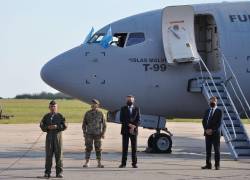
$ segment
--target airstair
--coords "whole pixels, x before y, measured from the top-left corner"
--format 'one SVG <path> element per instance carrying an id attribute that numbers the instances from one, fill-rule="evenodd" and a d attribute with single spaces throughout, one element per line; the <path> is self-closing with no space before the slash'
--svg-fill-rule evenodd
<path id="1" fill-rule="evenodd" d="M 224 71 L 224 77 L 216 77 L 212 75 L 206 65 L 202 59 L 199 63 L 200 68 L 201 76 L 196 79 L 202 93 L 208 102 L 211 96 L 216 96 L 218 99 L 218 106 L 223 112 L 223 117 L 221 129 L 226 143 L 228 146 L 231 154 L 235 160 L 245 158 L 250 158 L 250 141 L 246 130 L 242 121 L 241 115 L 249 120 L 248 112 L 250 112 L 250 108 L 248 103 L 235 75 L 230 65 L 224 55 L 222 53 L 222 59 Z M 205 73 L 201 68 L 205 68 Z"/>

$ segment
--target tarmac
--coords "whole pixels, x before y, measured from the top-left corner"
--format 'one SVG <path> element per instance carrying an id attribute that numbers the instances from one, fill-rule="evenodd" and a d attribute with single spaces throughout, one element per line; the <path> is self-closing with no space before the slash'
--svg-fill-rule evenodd
<path id="1" fill-rule="evenodd" d="M 202 127 L 200 123 L 183 123 L 167 122 L 168 129 L 174 134 L 173 139 L 173 146 L 171 154 L 152 154 L 143 152 L 147 146 L 147 138 L 155 131 L 140 128 L 138 139 L 138 169 L 131 168 L 131 158 L 129 153 L 127 167 L 123 169 L 118 168 L 121 158 L 121 146 L 120 125 L 116 124 L 108 123 L 106 136 L 103 142 L 103 163 L 106 168 L 96 168 L 97 164 L 95 160 L 95 153 L 92 153 L 92 160 L 89 168 L 82 168 L 84 157 L 84 142 L 80 123 L 69 124 L 68 128 L 64 133 L 64 143 L 63 147 L 64 151 L 64 179 L 71 180 L 95 180 L 99 179 L 104 180 L 129 180 L 133 179 L 140 180 L 151 180 L 156 178 L 157 180 L 166 179 L 170 180 L 174 179 L 178 180 L 195 179 L 229 179 L 245 180 L 250 179 L 250 158 L 237 161 L 233 160 L 223 139 L 221 139 L 221 170 L 201 170 L 201 166 L 205 165 L 205 145 Z M 0 125 L 0 179 L 7 180 L 12 180 L 41 179 L 44 172 L 45 155 L 44 148 L 46 134 L 41 132 L 38 124 L 23 124 L 19 125 Z M 55 169 L 53 164 L 52 176 L 55 176 Z M 246 129 L 250 132 L 250 125 L 246 125 Z"/>

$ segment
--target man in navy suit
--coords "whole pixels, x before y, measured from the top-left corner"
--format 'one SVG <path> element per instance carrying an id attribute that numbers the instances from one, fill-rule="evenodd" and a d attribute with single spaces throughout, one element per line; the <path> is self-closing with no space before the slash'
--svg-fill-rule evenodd
<path id="1" fill-rule="evenodd" d="M 211 158 L 212 145 L 214 147 L 215 157 L 215 169 L 218 170 L 220 169 L 220 143 L 221 131 L 220 129 L 222 116 L 222 112 L 217 106 L 217 98 L 213 96 L 213 97 L 210 98 L 210 108 L 206 110 L 202 123 L 203 124 L 205 140 L 206 144 L 206 165 L 201 168 L 204 169 L 212 169 Z"/>
<path id="2" fill-rule="evenodd" d="M 137 141 L 138 129 L 138 125 L 140 121 L 140 112 L 139 108 L 134 105 L 135 98 L 131 95 L 130 95 L 126 97 L 126 105 L 121 108 L 120 113 L 120 121 L 122 125 L 121 127 L 122 143 L 122 160 L 121 164 L 118 168 L 125 168 L 126 166 L 128 150 L 129 138 L 131 142 L 132 154 L 132 166 L 133 168 L 137 168 L 137 157 L 136 153 L 137 149 Z"/>

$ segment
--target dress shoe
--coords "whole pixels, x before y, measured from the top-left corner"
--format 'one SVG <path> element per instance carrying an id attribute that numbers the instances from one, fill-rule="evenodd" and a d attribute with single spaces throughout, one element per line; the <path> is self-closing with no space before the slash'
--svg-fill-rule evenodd
<path id="1" fill-rule="evenodd" d="M 138 168 L 138 167 L 135 163 L 134 165 L 133 163 L 132 168 Z"/>
<path id="2" fill-rule="evenodd" d="M 126 166 L 127 165 L 122 164 L 118 167 L 121 168 L 125 168 Z"/>
<path id="3" fill-rule="evenodd" d="M 200 168 L 202 169 L 212 169 L 212 166 L 207 165 L 202 167 Z"/>

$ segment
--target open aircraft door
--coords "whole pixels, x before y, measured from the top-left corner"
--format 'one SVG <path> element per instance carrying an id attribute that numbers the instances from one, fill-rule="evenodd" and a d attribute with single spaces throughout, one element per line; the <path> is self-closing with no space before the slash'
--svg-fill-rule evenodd
<path id="1" fill-rule="evenodd" d="M 194 25 L 194 11 L 192 6 L 184 6 L 173 6 L 167 7 L 163 9 L 162 18 L 162 37 L 165 55 L 167 62 L 171 64 L 174 63 L 192 62 L 201 60 L 198 53 L 195 42 Z"/>

